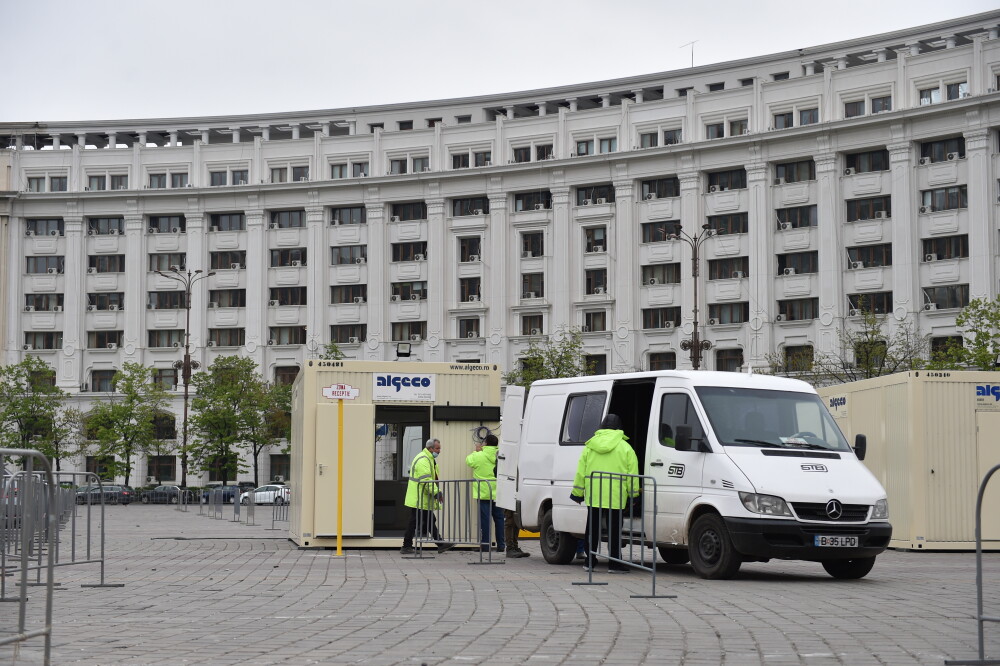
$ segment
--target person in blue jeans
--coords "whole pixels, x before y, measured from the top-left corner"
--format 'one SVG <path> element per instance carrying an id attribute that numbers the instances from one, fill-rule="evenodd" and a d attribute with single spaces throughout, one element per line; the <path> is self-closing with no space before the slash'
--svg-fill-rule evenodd
<path id="1" fill-rule="evenodd" d="M 495 435 L 490 434 L 486 436 L 481 444 L 477 444 L 475 452 L 468 455 L 466 461 L 468 466 L 472 469 L 475 482 L 472 489 L 473 496 L 479 504 L 480 538 L 480 550 L 487 553 L 490 548 L 490 521 L 492 517 L 498 552 L 505 552 L 504 533 L 504 513 L 502 508 L 496 505 L 496 461 L 499 441 Z"/>

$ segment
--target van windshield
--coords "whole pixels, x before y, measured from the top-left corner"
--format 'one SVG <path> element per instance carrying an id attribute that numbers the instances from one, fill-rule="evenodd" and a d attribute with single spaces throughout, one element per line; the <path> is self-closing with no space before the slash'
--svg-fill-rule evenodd
<path id="1" fill-rule="evenodd" d="M 725 446 L 767 447 L 850 451 L 848 443 L 817 395 L 798 392 L 722 387 L 698 387 L 696 389 L 712 427 L 721 444 Z"/>

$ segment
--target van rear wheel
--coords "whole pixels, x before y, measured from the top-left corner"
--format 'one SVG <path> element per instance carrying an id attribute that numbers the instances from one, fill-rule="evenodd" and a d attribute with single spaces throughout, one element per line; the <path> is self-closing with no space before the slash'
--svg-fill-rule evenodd
<path id="1" fill-rule="evenodd" d="M 835 560 L 823 561 L 822 565 L 827 572 L 833 577 L 839 579 L 860 579 L 867 575 L 872 569 L 875 563 L 876 557 L 867 557 L 842 560 Z"/>
<path id="2" fill-rule="evenodd" d="M 716 514 L 705 514 L 696 520 L 689 535 L 689 552 L 693 568 L 700 577 L 707 579 L 729 579 L 736 575 L 742 563 L 741 557 L 734 548 L 722 518 Z"/>
<path id="3" fill-rule="evenodd" d="M 675 548 L 670 548 L 663 546 L 659 546 L 658 551 L 664 562 L 670 565 L 682 565 L 687 564 L 690 560 L 689 552 L 687 549 Z"/>
<path id="4" fill-rule="evenodd" d="M 542 516 L 540 531 L 540 544 L 542 553 L 546 562 L 553 564 L 569 564 L 573 559 L 576 552 L 576 539 L 571 534 L 555 530 L 552 519 L 552 511 L 549 507 Z"/>

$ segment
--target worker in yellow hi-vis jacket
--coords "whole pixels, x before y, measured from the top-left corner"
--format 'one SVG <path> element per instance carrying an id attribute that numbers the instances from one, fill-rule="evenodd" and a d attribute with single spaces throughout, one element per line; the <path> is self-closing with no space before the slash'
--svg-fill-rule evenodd
<path id="1" fill-rule="evenodd" d="M 441 443 L 437 438 L 427 439 L 425 447 L 411 462 L 407 489 L 404 505 L 411 508 L 411 516 L 405 532 L 401 554 L 410 554 L 414 552 L 413 541 L 419 519 L 424 532 L 432 537 L 437 543 L 438 552 L 442 553 L 453 548 L 454 544 L 443 543 L 437 528 L 435 515 L 433 511 L 439 509 L 444 496 L 436 482 L 440 477 L 436 459 L 441 453 Z"/>

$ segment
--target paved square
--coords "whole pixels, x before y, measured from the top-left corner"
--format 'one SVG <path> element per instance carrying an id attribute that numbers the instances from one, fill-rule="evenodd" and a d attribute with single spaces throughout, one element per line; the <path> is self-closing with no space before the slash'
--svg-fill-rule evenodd
<path id="1" fill-rule="evenodd" d="M 687 567 L 658 566 L 657 592 L 677 595 L 677 599 L 629 599 L 630 594 L 649 594 L 650 574 L 636 571 L 624 576 L 594 575 L 608 586 L 575 586 L 587 578 L 580 565 L 552 566 L 542 560 L 535 541 L 521 542 L 533 556 L 494 566 L 469 566 L 479 555 L 458 550 L 423 561 L 403 558 L 395 551 L 350 551 L 339 559 L 331 551 L 299 550 L 278 531 L 270 531 L 270 509 L 258 509 L 257 528 L 178 511 L 169 506 L 107 507 L 107 582 L 126 584 L 120 588 L 87 588 L 80 585 L 98 582 L 99 566 L 90 563 L 57 569 L 52 664 L 555 664 L 809 664 L 943 664 L 944 659 L 976 656 L 975 554 L 887 552 L 871 574 L 861 581 L 835 581 L 817 564 L 790 562 L 745 564 L 737 580 L 704 582 Z M 985 555 L 987 615 L 1000 615 L 1000 555 Z M 0 647 L 0 663 L 40 664 L 42 640 L 34 639 L 18 649 Z M 16 627 L 17 603 L 0 603 L 0 628 Z M 1000 626 L 987 626 L 987 652 L 1000 657 Z M 30 620 L 41 617 L 42 588 L 31 587 Z"/>

